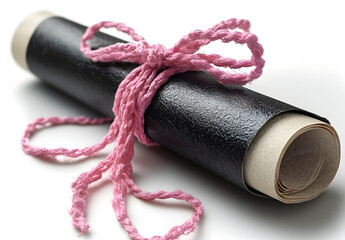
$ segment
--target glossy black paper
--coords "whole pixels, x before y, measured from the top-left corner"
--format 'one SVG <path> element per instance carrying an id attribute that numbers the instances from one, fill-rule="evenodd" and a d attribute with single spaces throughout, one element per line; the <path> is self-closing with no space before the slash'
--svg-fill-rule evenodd
<path id="1" fill-rule="evenodd" d="M 292 106 L 242 87 L 231 85 L 225 86 L 217 82 L 213 77 L 203 72 L 187 72 L 172 77 L 157 93 L 145 114 L 145 129 L 148 136 L 154 141 L 174 151 L 242 188 L 246 188 L 243 178 L 242 164 L 245 153 L 250 143 L 260 128 L 272 117 L 283 112 L 292 111 L 304 111 Z M 30 69 L 36 76 L 99 111 L 109 116 L 113 116 L 112 107 L 115 93 L 119 84 L 130 71 L 134 69 L 137 65 L 129 63 L 95 63 L 85 57 L 79 50 L 80 40 L 86 28 L 81 25 L 59 17 L 53 17 L 47 19 L 40 24 L 31 38 L 27 51 L 27 63 Z M 91 42 L 91 46 L 95 48 L 108 45 L 122 40 L 110 36 L 102 33 L 97 33 Z M 325 121 L 326 120 L 310 113 L 306 113 Z"/>

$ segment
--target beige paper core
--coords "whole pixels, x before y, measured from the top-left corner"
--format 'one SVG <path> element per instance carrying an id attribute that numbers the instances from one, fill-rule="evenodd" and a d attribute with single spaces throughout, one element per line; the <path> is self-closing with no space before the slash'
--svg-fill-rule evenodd
<path id="1" fill-rule="evenodd" d="M 340 145 L 338 136 L 333 127 L 326 123 L 305 115 L 297 113 L 285 113 L 277 116 L 268 121 L 259 131 L 252 142 L 246 154 L 244 161 L 244 178 L 247 185 L 258 191 L 285 203 L 295 203 L 307 201 L 316 197 L 322 193 L 332 181 L 338 169 L 340 158 Z"/>
<path id="2" fill-rule="evenodd" d="M 12 54 L 15 60 L 20 66 L 26 70 L 29 70 L 27 65 L 26 58 L 26 53 L 29 42 L 35 30 L 41 22 L 50 17 L 55 16 L 55 15 L 50 12 L 45 11 L 41 11 L 33 14 L 24 19 L 17 28 L 14 34 L 12 41 Z"/>

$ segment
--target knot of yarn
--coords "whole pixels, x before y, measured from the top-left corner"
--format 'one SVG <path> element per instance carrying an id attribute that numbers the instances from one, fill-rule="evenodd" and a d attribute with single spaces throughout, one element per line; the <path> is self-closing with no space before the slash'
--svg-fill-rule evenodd
<path id="1" fill-rule="evenodd" d="M 181 235 L 194 231 L 203 211 L 201 202 L 189 194 L 178 190 L 170 192 L 161 191 L 153 192 L 146 192 L 142 190 L 132 180 L 133 171 L 131 163 L 134 153 L 134 135 L 145 145 L 158 145 L 145 135 L 144 126 L 144 113 L 156 92 L 172 75 L 190 70 L 201 70 L 207 72 L 224 84 L 234 83 L 239 85 L 243 85 L 260 76 L 264 65 L 264 60 L 262 59 L 263 49 L 255 35 L 248 32 L 250 25 L 249 20 L 238 20 L 233 18 L 222 22 L 206 30 L 196 30 L 191 32 L 176 43 L 174 47 L 169 49 L 160 44 L 150 46 L 143 37 L 138 34 L 131 28 L 122 23 L 106 22 L 100 22 L 88 28 L 81 39 L 80 48 L 86 57 L 96 62 L 125 61 L 141 64 L 128 75 L 121 83 L 116 92 L 113 108 L 115 116 L 114 120 L 108 118 L 96 119 L 81 117 L 75 118 L 71 117 L 59 118 L 55 117 L 41 118 L 30 124 L 26 130 L 22 139 L 22 147 L 25 152 L 32 155 L 55 157 L 60 155 L 69 157 L 90 156 L 101 150 L 107 145 L 115 141 L 115 147 L 105 160 L 100 162 L 88 172 L 82 173 L 72 185 L 73 195 L 71 213 L 73 225 L 80 229 L 82 233 L 86 232 L 89 226 L 85 218 L 86 205 L 88 196 L 88 186 L 101 178 L 106 171 L 110 171 L 110 177 L 114 184 L 114 196 L 112 204 L 118 220 L 133 239 L 141 240 L 148 239 L 141 236 L 128 218 L 125 200 L 129 190 L 138 198 L 145 200 L 163 199 L 172 198 L 185 201 L 191 204 L 195 211 L 191 218 L 181 225 L 173 227 L 162 237 L 155 236 L 149 239 L 176 239 Z M 45 125 L 74 124 L 100 124 L 113 121 L 107 134 L 99 143 L 80 149 L 69 149 L 61 148 L 53 149 L 41 148 L 30 145 L 30 137 L 38 129 Z M 246 60 L 237 60 L 215 54 L 196 53 L 201 47 L 217 40 L 227 43 L 233 41 L 240 44 L 246 44 L 252 54 L 251 58 Z M 86 43 L 102 28 L 110 28 L 113 27 L 127 34 L 135 41 L 131 43 L 118 43 L 94 50 Z M 243 67 L 255 67 L 249 72 L 228 73 L 220 68 L 239 69 Z"/>
<path id="2" fill-rule="evenodd" d="M 165 59 L 166 50 L 165 46 L 161 44 L 155 44 L 150 48 L 148 52 L 147 61 L 148 65 L 152 68 L 156 68 L 160 69 L 164 66 L 163 63 L 164 57 Z"/>

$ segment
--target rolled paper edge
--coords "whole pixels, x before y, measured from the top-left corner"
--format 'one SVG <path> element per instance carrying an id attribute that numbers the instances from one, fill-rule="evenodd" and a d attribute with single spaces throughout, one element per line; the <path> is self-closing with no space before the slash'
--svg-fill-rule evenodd
<path id="1" fill-rule="evenodd" d="M 11 48 L 13 57 L 16 62 L 25 70 L 29 71 L 26 59 L 26 54 L 29 43 L 32 36 L 34 32 L 38 25 L 46 19 L 56 15 L 48 11 L 41 11 L 32 14 L 27 17 L 20 23 L 15 32 L 13 36 Z"/>
<path id="2" fill-rule="evenodd" d="M 259 192 L 276 199 L 284 203 L 298 203 L 308 201 L 320 195 L 328 186 L 334 178 L 339 167 L 340 159 L 340 140 L 334 128 L 329 124 L 300 113 L 288 112 L 276 116 L 271 119 L 262 127 L 254 138 L 249 147 L 244 158 L 243 167 L 244 180 L 247 186 Z M 284 161 L 289 161 L 286 157 L 286 153 L 291 145 L 301 136 L 306 133 L 312 131 L 317 135 L 319 142 L 323 143 L 322 150 L 325 154 L 327 158 L 321 168 L 319 173 L 311 184 L 295 194 L 286 195 L 280 191 L 279 185 L 281 168 Z M 296 169 L 291 172 L 301 173 L 305 169 Z M 320 158 L 324 157 L 323 154 Z"/>

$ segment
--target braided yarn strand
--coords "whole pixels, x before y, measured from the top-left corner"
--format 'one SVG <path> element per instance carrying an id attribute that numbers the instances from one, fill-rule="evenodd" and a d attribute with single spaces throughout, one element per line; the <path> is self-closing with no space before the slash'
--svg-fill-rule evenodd
<path id="1" fill-rule="evenodd" d="M 183 37 L 173 48 L 167 49 L 162 44 L 149 45 L 142 36 L 138 34 L 131 28 L 122 23 L 117 23 L 105 21 L 95 24 L 87 29 L 81 40 L 80 48 L 83 53 L 94 62 L 125 61 L 142 64 L 128 75 L 121 83 L 116 93 L 113 107 L 113 111 L 116 117 L 114 120 L 107 118 L 96 119 L 81 117 L 62 117 L 39 118 L 28 126 L 22 139 L 22 147 L 25 152 L 32 155 L 53 157 L 62 156 L 74 158 L 81 156 L 91 156 L 99 151 L 109 144 L 115 141 L 115 147 L 105 160 L 101 161 L 91 170 L 80 175 L 72 185 L 72 206 L 70 210 L 73 225 L 80 229 L 81 233 L 85 233 L 89 227 L 85 217 L 88 194 L 88 185 L 102 178 L 103 173 L 109 171 L 113 186 L 113 198 L 112 205 L 118 220 L 132 239 L 139 240 L 165 240 L 176 239 L 183 234 L 188 234 L 194 231 L 203 211 L 203 207 L 200 201 L 189 194 L 178 190 L 170 192 L 161 191 L 153 192 L 147 192 L 140 189 L 133 181 L 133 171 L 131 163 L 134 153 L 134 142 L 135 136 L 143 143 L 149 146 L 159 145 L 147 137 L 144 131 L 144 113 L 156 92 L 172 75 L 187 71 L 206 71 L 223 84 L 233 83 L 243 85 L 261 76 L 264 63 L 262 57 L 263 49 L 255 35 L 249 32 L 250 24 L 248 20 L 229 19 L 221 22 L 206 30 L 196 30 Z M 135 197 L 148 201 L 171 198 L 188 202 L 196 210 L 191 218 L 179 225 L 172 228 L 163 236 L 157 236 L 146 238 L 140 235 L 129 218 L 126 206 L 126 198 L 129 189 Z M 46 126 L 64 124 L 100 124 L 112 121 L 108 133 L 100 141 L 92 146 L 79 149 L 67 149 L 63 148 L 51 149 L 37 147 L 30 144 L 30 138 L 35 131 Z M 195 53 L 203 46 L 220 39 L 224 44 L 233 41 L 240 44 L 247 44 L 253 56 L 247 60 L 237 60 L 215 54 Z M 127 34 L 133 39 L 135 43 L 119 43 L 93 50 L 85 43 L 94 37 L 94 33 L 102 28 L 114 28 Z M 255 67 L 248 73 L 230 73 L 223 71 L 219 67 L 236 69 L 244 67 Z M 242 31 L 234 31 L 238 28 Z"/>

